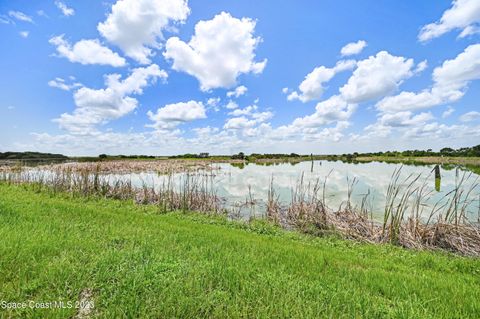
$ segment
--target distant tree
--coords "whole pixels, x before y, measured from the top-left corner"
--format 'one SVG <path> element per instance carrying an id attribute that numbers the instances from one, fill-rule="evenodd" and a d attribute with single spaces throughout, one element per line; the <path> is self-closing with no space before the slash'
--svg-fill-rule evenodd
<path id="1" fill-rule="evenodd" d="M 449 155 L 454 153 L 455 151 L 454 149 L 447 147 L 443 148 L 440 151 L 441 154 L 445 154 Z"/>
<path id="2" fill-rule="evenodd" d="M 106 159 L 107 157 L 107 155 L 105 154 L 100 154 L 98 157 L 101 159 Z"/>
<path id="3" fill-rule="evenodd" d="M 231 159 L 243 159 L 241 160 L 245 159 L 245 154 L 242 152 L 238 152 L 240 153 L 231 156 Z"/>

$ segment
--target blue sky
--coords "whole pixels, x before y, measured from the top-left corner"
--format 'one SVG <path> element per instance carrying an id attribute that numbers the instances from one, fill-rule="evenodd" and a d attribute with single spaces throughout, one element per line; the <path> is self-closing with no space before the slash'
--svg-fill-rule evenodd
<path id="1" fill-rule="evenodd" d="M 0 1 L 0 30 L 2 41 L 0 56 L 0 150 L 60 152 L 71 155 L 124 154 L 150 154 L 161 155 L 205 151 L 214 154 L 226 154 L 238 152 L 333 153 L 471 146 L 479 143 L 480 131 L 480 3 L 476 0 L 436 1 L 229 1 L 139 0 L 97 1 L 24 1 Z"/>

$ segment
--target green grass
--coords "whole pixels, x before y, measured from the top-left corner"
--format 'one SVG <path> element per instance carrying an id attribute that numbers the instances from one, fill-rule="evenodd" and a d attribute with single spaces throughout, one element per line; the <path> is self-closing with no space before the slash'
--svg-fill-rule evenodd
<path id="1" fill-rule="evenodd" d="M 217 217 L 175 213 L 160 215 L 153 206 L 140 207 L 128 202 L 99 199 L 73 199 L 68 196 L 34 192 L 30 186 L 10 186 L 0 183 L 0 301 L 77 301 L 81 291 L 87 287 L 94 290 L 95 316 L 105 318 L 190 318 L 199 317 L 290 318 L 294 317 L 327 318 L 478 318 L 480 311 L 480 260 L 440 253 L 411 251 L 387 245 L 381 246 L 361 244 L 332 237 L 314 238 L 280 230 L 263 222 L 248 224 L 233 223 Z M 73 309 L 19 310 L 0 309 L 0 317 L 71 318 L 77 312 Z"/>

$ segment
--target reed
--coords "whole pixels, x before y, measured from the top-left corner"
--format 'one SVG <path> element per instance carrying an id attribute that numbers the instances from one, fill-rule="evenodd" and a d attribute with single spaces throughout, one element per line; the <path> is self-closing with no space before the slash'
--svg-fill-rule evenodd
<path id="1" fill-rule="evenodd" d="M 142 161 L 130 160 L 118 160 L 94 162 L 70 162 L 58 164 L 53 164 L 38 166 L 39 169 L 44 170 L 60 170 L 67 169 L 77 173 L 80 172 L 97 170 L 103 174 L 126 174 L 138 172 L 155 172 L 159 174 L 170 174 L 184 172 L 209 171 L 215 169 L 210 160 L 196 160 L 194 161 L 177 159 L 179 160 L 146 160 Z"/>
<path id="2" fill-rule="evenodd" d="M 422 249 L 442 249 L 465 255 L 480 256 L 480 224 L 469 221 L 466 217 L 467 209 L 478 196 L 474 193 L 478 188 L 478 178 L 474 179 L 470 186 L 466 186 L 466 181 L 471 181 L 472 175 L 458 170 L 458 178 L 455 188 L 436 203 L 431 209 L 430 214 L 425 214 L 429 208 L 426 202 L 432 197 L 432 191 L 428 190 L 427 185 L 430 175 L 422 180 L 422 175 L 410 175 L 403 179 L 401 177 L 401 167 L 393 172 L 390 183 L 387 189 L 383 222 L 379 222 L 372 218 L 372 213 L 368 214 L 367 204 L 369 193 L 363 194 L 360 207 L 353 206 L 351 199 L 353 190 L 357 182 L 355 178 L 347 181 L 347 200 L 336 210 L 327 207 L 325 193 L 327 178 L 323 181 L 323 189 L 319 197 L 321 180 L 306 185 L 302 175 L 292 193 L 292 202 L 286 205 L 281 205 L 275 193 L 272 179 L 267 202 L 267 215 L 269 219 L 277 223 L 281 219 L 283 224 L 309 234 L 319 234 L 328 233 L 332 230 L 346 238 L 364 241 L 372 243 L 389 243 L 409 248 Z"/>
<path id="3" fill-rule="evenodd" d="M 196 174 L 188 173 L 182 176 L 179 184 L 175 186 L 172 173 L 168 174 L 161 185 L 149 186 L 144 182 L 141 187 L 134 187 L 129 179 L 116 179 L 102 173 L 100 165 L 93 165 L 75 169 L 68 166 L 58 166 L 50 170 L 18 170 L 4 171 L 0 173 L 0 181 L 13 184 L 28 183 L 37 191 L 49 191 L 55 194 L 60 192 L 69 194 L 73 197 L 80 197 L 97 196 L 122 200 L 133 200 L 139 204 L 157 204 L 162 212 L 181 210 L 186 211 L 196 211 L 216 214 L 221 212 L 220 200 L 210 180 L 214 176 L 205 172 Z"/>
<path id="4" fill-rule="evenodd" d="M 285 228 L 293 228 L 316 236 L 334 232 L 346 238 L 375 243 L 388 243 L 414 249 L 442 249 L 465 255 L 480 256 L 480 224 L 471 222 L 466 216 L 467 209 L 472 206 L 473 201 L 479 199 L 478 191 L 478 178 L 473 178 L 472 174 L 457 170 L 456 187 L 430 208 L 426 203 L 433 193 L 426 187 L 430 176 L 412 175 L 402 178 L 400 167 L 393 172 L 390 183 L 386 191 L 385 207 L 382 221 L 374 220 L 368 209 L 369 192 L 363 195 L 360 206 L 352 204 L 353 191 L 358 181 L 354 178 L 347 180 L 348 187 L 345 201 L 336 209 L 329 208 L 326 202 L 328 174 L 325 178 L 306 183 L 303 174 L 291 192 L 291 201 L 283 204 L 275 190 L 273 176 L 270 182 L 267 198 L 265 202 L 265 215 L 268 220 Z M 226 214 L 233 218 L 242 218 L 244 212 L 250 210 L 250 216 L 255 216 L 258 202 L 250 188 L 244 202 L 226 206 L 226 201 L 218 196 L 214 181 L 215 175 L 212 169 L 202 170 L 187 169 L 184 173 L 175 175 L 172 171 L 165 175 L 160 185 L 149 185 L 145 182 L 139 187 L 135 187 L 129 180 L 117 179 L 105 173 L 101 163 L 83 166 L 56 165 L 48 170 L 40 169 L 25 169 L 17 168 L 0 171 L 0 181 L 7 183 L 29 183 L 37 191 L 49 191 L 53 193 L 67 193 L 74 197 L 96 196 L 134 201 L 138 204 L 155 204 L 161 213 L 172 211 L 196 211 L 208 214 Z"/>

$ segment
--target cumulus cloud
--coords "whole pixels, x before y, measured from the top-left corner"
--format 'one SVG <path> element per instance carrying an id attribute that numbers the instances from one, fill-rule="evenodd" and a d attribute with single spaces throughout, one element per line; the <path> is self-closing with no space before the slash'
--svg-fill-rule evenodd
<path id="1" fill-rule="evenodd" d="M 415 126 L 426 123 L 434 118 L 430 112 L 426 113 L 425 112 L 415 115 L 409 111 L 402 112 L 392 113 L 387 113 L 382 115 L 379 120 L 379 124 L 384 126 L 399 127 Z"/>
<path id="2" fill-rule="evenodd" d="M 237 98 L 243 95 L 247 92 L 248 88 L 242 85 L 240 86 L 239 86 L 232 91 L 227 92 L 227 97 L 237 97 Z"/>
<path id="3" fill-rule="evenodd" d="M 167 79 L 167 73 L 154 64 L 147 67 L 134 69 L 128 77 L 121 81 L 121 74 L 110 74 L 105 77 L 106 89 L 94 89 L 82 87 L 74 93 L 74 99 L 76 108 L 72 114 L 64 113 L 59 118 L 54 121 L 59 123 L 60 127 L 69 131 L 75 134 L 84 134 L 94 129 L 95 125 L 107 123 L 110 120 L 119 118 L 133 111 L 138 106 L 138 101 L 129 95 L 139 95 L 143 94 L 143 88 L 154 82 L 158 79 Z"/>
<path id="4" fill-rule="evenodd" d="M 480 44 L 469 45 L 465 50 L 452 60 L 447 60 L 440 66 L 434 69 L 433 74 L 433 86 L 429 89 L 424 90 L 418 93 L 404 91 L 395 96 L 387 97 L 377 103 L 376 107 L 383 112 L 390 112 L 404 110 L 415 110 L 452 102 L 459 100 L 464 95 L 470 81 L 480 79 L 480 49 Z"/>
<path id="5" fill-rule="evenodd" d="M 218 97 L 212 98 L 214 97 L 207 99 L 206 105 L 211 108 L 216 112 L 220 111 L 220 105 L 221 99 Z"/>
<path id="6" fill-rule="evenodd" d="M 85 65 L 90 64 L 110 65 L 116 67 L 120 67 L 126 65 L 125 59 L 100 43 L 98 39 L 86 40 L 81 40 L 74 44 L 73 46 L 60 35 L 54 37 L 49 40 L 49 43 L 56 46 L 58 56 L 67 58 L 71 62 L 81 63 Z"/>
<path id="7" fill-rule="evenodd" d="M 452 3 L 452 7 L 444 12 L 440 20 L 423 26 L 418 36 L 419 41 L 425 42 L 438 37 L 446 33 L 456 29 L 461 29 L 462 31 L 459 36 L 464 37 L 479 32 L 480 14 L 480 1 L 476 0 L 454 0 Z"/>
<path id="8" fill-rule="evenodd" d="M 65 91 L 69 91 L 78 87 L 80 87 L 83 85 L 79 83 L 78 82 L 69 84 L 62 78 L 61 78 L 58 77 L 53 80 L 50 80 L 47 84 L 51 87 L 60 89 Z"/>
<path id="9" fill-rule="evenodd" d="M 359 54 L 367 45 L 366 41 L 360 40 L 356 42 L 349 43 L 342 48 L 341 51 L 341 55 L 343 56 L 347 56 Z"/>
<path id="10" fill-rule="evenodd" d="M 150 111 L 147 114 L 150 120 L 155 123 L 147 126 L 152 127 L 161 130 L 166 130 L 171 129 L 178 125 L 182 123 L 206 118 L 206 111 L 203 103 L 191 100 L 187 102 L 181 102 L 173 104 L 169 104 L 159 109 L 154 113 Z"/>
<path id="11" fill-rule="evenodd" d="M 464 114 L 459 117 L 460 121 L 465 122 L 470 122 L 475 121 L 480 119 L 480 112 L 475 111 L 471 111 Z"/>
<path id="12" fill-rule="evenodd" d="M 247 119 L 249 118 L 243 116 L 241 117 L 231 118 L 227 120 L 224 126 L 224 129 L 231 130 L 236 130 L 241 129 L 250 128 L 256 125 L 258 121 L 251 119 Z"/>
<path id="13" fill-rule="evenodd" d="M 150 64 L 150 59 L 154 54 L 153 49 L 157 49 L 161 48 L 160 40 L 163 40 L 163 32 L 167 30 L 172 30 L 172 23 L 183 23 L 189 15 L 190 11 L 186 0 L 118 0 L 112 7 L 111 13 L 109 14 L 104 22 L 98 24 L 97 28 L 101 35 L 110 42 L 118 46 L 129 57 L 143 64 Z"/>
<path id="14" fill-rule="evenodd" d="M 168 38 L 164 57 L 173 61 L 172 69 L 185 72 L 199 79 L 201 91 L 206 91 L 216 88 L 229 88 L 235 85 L 240 74 L 251 73 L 257 74 L 262 72 L 266 64 L 266 59 L 261 62 L 255 62 L 255 50 L 261 39 L 253 35 L 256 23 L 253 19 L 246 18 L 238 19 L 233 17 L 228 13 L 222 12 L 211 20 L 198 22 L 195 27 L 195 33 L 187 44 L 177 37 Z"/>
<path id="15" fill-rule="evenodd" d="M 428 66 L 428 61 L 426 60 L 424 60 L 417 64 L 417 65 L 414 72 L 415 73 L 417 74 L 423 72 Z"/>
<path id="16" fill-rule="evenodd" d="M 358 103 L 379 98 L 385 96 L 393 91 L 406 79 L 413 75 L 412 68 L 415 65 L 413 59 L 408 59 L 398 56 L 394 56 L 385 51 L 380 51 L 375 55 L 368 58 L 357 63 L 357 67 L 348 81 L 344 86 L 339 89 L 344 99 L 350 103 Z"/>
<path id="17" fill-rule="evenodd" d="M 235 109 L 239 107 L 238 104 L 233 101 L 230 100 L 225 106 L 227 109 Z"/>
<path id="18" fill-rule="evenodd" d="M 431 143 L 432 140 L 447 139 L 450 141 L 455 140 L 461 140 L 470 139 L 475 140 L 475 138 L 480 136 L 480 126 L 471 127 L 464 125 L 456 125 L 458 124 L 451 125 L 441 124 L 436 122 L 432 122 L 427 124 L 414 127 L 405 131 L 403 137 L 408 140 L 415 139 L 427 139 Z"/>
<path id="19" fill-rule="evenodd" d="M 25 22 L 34 23 L 33 19 L 29 16 L 22 12 L 18 11 L 9 11 L 8 15 L 13 18 L 17 20 Z"/>
<path id="20" fill-rule="evenodd" d="M 71 8 L 67 6 L 64 2 L 60 1 L 56 0 L 58 1 L 55 1 L 55 5 L 56 5 L 58 9 L 60 9 L 63 15 L 66 16 L 73 16 L 75 13 L 74 9 Z"/>
<path id="21" fill-rule="evenodd" d="M 307 116 L 295 119 L 292 124 L 293 126 L 301 128 L 315 128 L 319 127 L 336 122 L 341 121 L 345 121 L 349 119 L 356 109 L 356 104 L 350 104 L 346 101 L 339 95 L 335 95 L 328 99 L 317 104 L 315 108 L 315 113 Z"/>
<path id="22" fill-rule="evenodd" d="M 275 115 L 271 112 L 269 111 L 266 111 L 262 112 L 255 112 L 251 114 L 252 118 L 253 118 L 259 122 L 259 123 L 264 122 L 272 118 Z"/>
<path id="23" fill-rule="evenodd" d="M 236 109 L 228 114 L 231 115 L 236 116 L 247 115 L 252 115 L 252 113 L 256 111 L 259 108 L 255 105 L 250 105 L 245 108 L 241 109 Z"/>
<path id="24" fill-rule="evenodd" d="M 251 137 L 261 133 L 266 133 L 266 131 L 271 129 L 270 125 L 265 122 L 273 117 L 274 114 L 269 111 L 258 112 L 258 105 L 251 105 L 241 109 L 236 109 L 228 114 L 234 116 L 234 118 L 228 118 L 223 128 L 227 130 L 232 130 L 245 136 Z"/>
<path id="25" fill-rule="evenodd" d="M 331 80 L 337 73 L 347 70 L 353 69 L 357 63 L 352 60 L 347 60 L 345 61 L 340 61 L 332 68 L 328 68 L 324 66 L 317 67 L 310 73 L 306 76 L 304 80 L 299 86 L 300 95 L 297 91 L 292 92 L 287 98 L 290 101 L 298 99 L 304 103 L 313 100 L 318 100 L 322 96 L 325 89 L 324 84 Z M 288 93 L 288 89 L 283 91 Z"/>
<path id="26" fill-rule="evenodd" d="M 455 109 L 450 106 L 442 113 L 442 118 L 444 118 L 444 119 L 449 117 L 455 110 Z"/>
<path id="27" fill-rule="evenodd" d="M 29 31 L 22 31 L 18 33 L 20 34 L 20 36 L 24 38 L 27 38 L 29 35 Z"/>
<path id="28" fill-rule="evenodd" d="M 363 139 L 383 137 L 387 137 L 395 130 L 401 133 L 406 134 L 415 130 L 421 126 L 429 125 L 428 122 L 435 118 L 430 112 L 424 112 L 419 114 L 415 114 L 410 111 L 403 111 L 405 112 L 387 113 L 380 114 L 376 122 L 365 127 L 364 130 L 366 135 L 356 137 L 356 139 Z"/>

